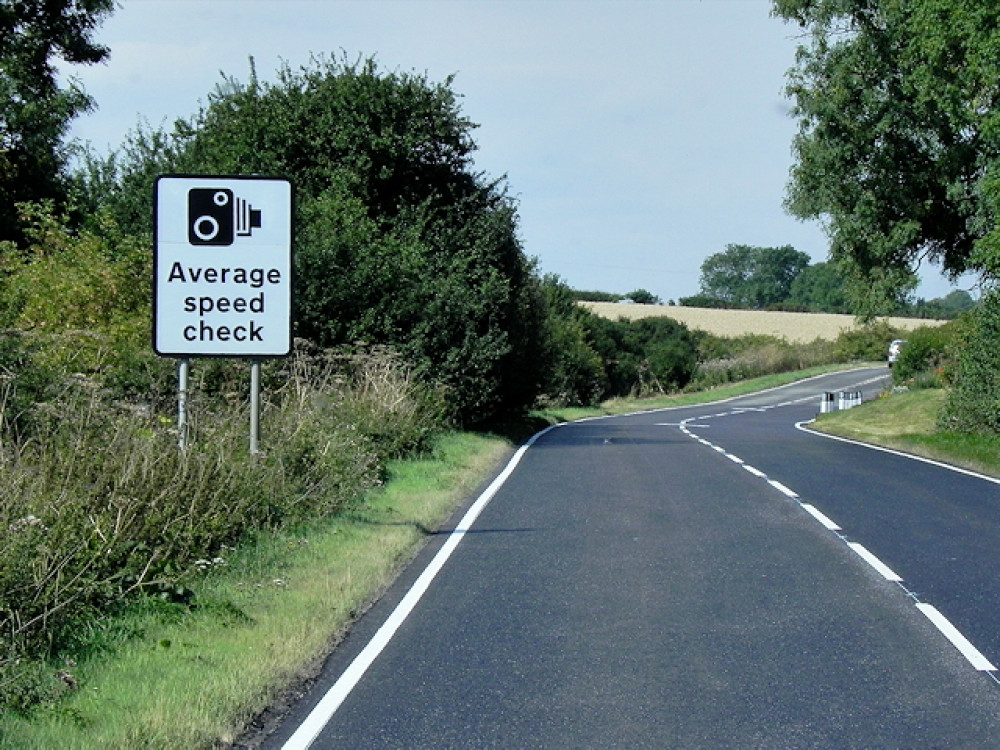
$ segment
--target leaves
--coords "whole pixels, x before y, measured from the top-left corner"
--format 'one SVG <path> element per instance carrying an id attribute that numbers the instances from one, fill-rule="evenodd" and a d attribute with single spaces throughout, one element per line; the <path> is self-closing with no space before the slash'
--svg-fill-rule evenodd
<path id="1" fill-rule="evenodd" d="M 104 60 L 109 50 L 92 42 L 92 33 L 113 7 L 113 0 L 90 0 L 74 2 L 70 0 L 5 0 L 0 5 L 0 240 L 20 240 L 16 203 L 49 199 L 64 200 L 66 193 L 66 154 L 63 142 L 69 123 L 76 115 L 90 108 L 94 102 L 73 82 L 60 89 L 53 60 L 59 58 L 71 63 L 90 64 Z"/>
<path id="2" fill-rule="evenodd" d="M 730 244 L 723 253 L 712 254 L 701 264 L 701 294 L 730 306 L 757 309 L 761 309 L 773 304 L 784 302 L 789 298 L 793 281 L 809 264 L 809 256 L 789 246 L 769 248 Z"/>
<path id="3" fill-rule="evenodd" d="M 915 285 L 917 268 L 924 262 L 938 263 L 952 278 L 970 270 L 994 277 L 1000 269 L 995 239 L 998 203 L 994 177 L 1000 167 L 997 111 L 1000 71 L 1000 6 L 969 0 L 775 0 L 774 14 L 798 24 L 811 35 L 799 49 L 796 67 L 789 73 L 788 94 L 793 97 L 801 129 L 792 146 L 795 156 L 786 205 L 796 216 L 823 220 L 831 237 L 831 258 L 845 269 L 862 314 L 882 313 L 898 304 Z"/>
<path id="4" fill-rule="evenodd" d="M 461 112 L 450 82 L 433 83 L 424 75 L 380 71 L 374 61 L 314 58 L 307 67 L 279 69 L 275 83 L 260 82 L 252 65 L 248 83 L 225 77 L 196 117 L 176 123 L 172 133 L 137 132 L 117 160 L 92 165 L 85 192 L 134 234 L 148 233 L 152 210 L 149 185 L 157 172 L 284 175 L 296 185 L 296 333 L 323 346 L 362 343 L 394 345 L 425 380 L 444 386 L 454 416 L 468 424 L 529 404 L 536 396 L 541 370 L 537 281 L 518 241 L 516 209 L 502 185 L 472 171 L 473 125 Z"/>

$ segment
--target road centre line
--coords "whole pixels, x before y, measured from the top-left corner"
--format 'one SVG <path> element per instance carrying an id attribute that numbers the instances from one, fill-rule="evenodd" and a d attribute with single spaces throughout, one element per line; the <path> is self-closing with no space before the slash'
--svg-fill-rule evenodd
<path id="1" fill-rule="evenodd" d="M 917 607 L 965 657 L 977 670 L 989 672 L 996 671 L 996 667 L 977 649 L 971 644 L 951 622 L 932 605 L 924 603 L 917 603 Z"/>
<path id="2" fill-rule="evenodd" d="M 776 480 L 768 479 L 769 484 L 770 484 L 778 490 L 787 496 L 793 499 L 798 499 L 798 494 L 793 491 L 786 486 Z"/>
<path id="3" fill-rule="evenodd" d="M 859 543 L 853 542 L 847 542 L 848 546 L 874 569 L 882 575 L 886 580 L 894 582 L 902 582 L 903 579 L 863 546 Z"/>
<path id="4" fill-rule="evenodd" d="M 348 696 L 380 654 L 429 588 L 435 578 L 481 513 L 513 472 L 529 448 L 543 435 L 561 425 L 552 425 L 533 436 L 515 452 L 506 466 L 470 507 L 434 557 L 387 619 L 368 643 L 336 681 L 289 739 L 282 745 L 282 750 L 306 750 L 319 735 Z"/>
<path id="5" fill-rule="evenodd" d="M 841 532 L 841 527 L 811 504 L 803 502 L 798 494 L 776 480 L 769 479 L 765 473 L 747 464 L 733 454 L 691 432 L 688 428 L 688 421 L 682 421 L 678 426 L 684 434 L 716 450 L 754 475 L 764 479 L 773 487 L 798 502 L 799 506 L 828 530 L 833 532 L 855 553 L 887 581 L 896 583 L 915 602 L 916 606 L 956 648 L 976 670 L 988 673 L 995 682 L 1000 683 L 996 667 L 933 605 L 920 601 L 917 595 L 906 587 L 902 578 L 860 543 L 848 541 Z M 813 434 L 863 446 L 910 458 L 978 477 L 1000 484 L 1000 480 L 920 457 L 806 429 L 805 426 L 815 420 L 795 423 L 796 429 Z M 734 410 L 719 416 L 727 416 L 745 413 L 745 410 Z"/>
<path id="6" fill-rule="evenodd" d="M 830 531 L 842 531 L 841 527 L 812 505 L 807 503 L 800 503 L 801 507 L 808 513 L 811 515 Z"/>

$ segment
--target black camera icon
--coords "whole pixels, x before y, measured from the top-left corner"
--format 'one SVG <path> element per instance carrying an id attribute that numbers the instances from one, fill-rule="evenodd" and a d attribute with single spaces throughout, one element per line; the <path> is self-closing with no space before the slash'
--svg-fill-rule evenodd
<path id="1" fill-rule="evenodd" d="M 235 196 L 232 190 L 224 188 L 191 188 L 188 193 L 188 237 L 190 245 L 215 246 L 227 246 L 232 245 L 236 237 L 251 235 L 254 229 L 259 229 L 262 225 L 261 210 L 253 208 L 248 201 Z"/>

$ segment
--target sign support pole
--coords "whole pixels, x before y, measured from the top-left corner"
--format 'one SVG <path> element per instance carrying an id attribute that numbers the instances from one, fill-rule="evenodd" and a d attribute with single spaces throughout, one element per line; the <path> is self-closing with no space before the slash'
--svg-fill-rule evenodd
<path id="1" fill-rule="evenodd" d="M 259 444 L 260 418 L 260 378 L 261 366 L 259 360 L 253 360 L 251 364 L 250 409 L 250 455 L 256 455 L 260 453 Z"/>
<path id="2" fill-rule="evenodd" d="M 186 449 L 187 445 L 188 431 L 187 404 L 189 369 L 190 360 L 186 358 L 181 358 L 178 364 L 178 446 L 182 451 Z"/>

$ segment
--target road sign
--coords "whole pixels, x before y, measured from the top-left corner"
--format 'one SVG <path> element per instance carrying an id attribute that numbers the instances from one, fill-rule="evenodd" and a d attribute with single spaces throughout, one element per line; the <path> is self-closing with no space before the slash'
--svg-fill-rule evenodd
<path id="1" fill-rule="evenodd" d="M 292 187 L 288 179 L 232 176 L 190 176 L 162 175 L 155 180 L 153 349 L 160 355 L 178 357 L 218 356 L 251 358 L 285 356 L 291 351 L 292 266 Z"/>

